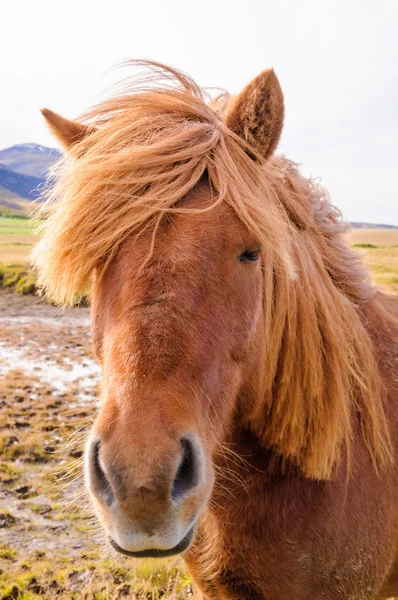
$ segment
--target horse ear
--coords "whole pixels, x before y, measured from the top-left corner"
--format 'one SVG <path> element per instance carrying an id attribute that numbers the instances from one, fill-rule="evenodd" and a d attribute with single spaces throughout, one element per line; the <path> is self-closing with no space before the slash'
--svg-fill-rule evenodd
<path id="1" fill-rule="evenodd" d="M 266 160 L 276 148 L 282 131 L 284 115 L 284 103 L 283 94 L 277 77 L 272 68 L 262 72 L 254 79 L 235 97 L 231 101 L 227 107 L 225 121 L 227 126 L 249 144 Z"/>
<path id="2" fill-rule="evenodd" d="M 45 119 L 48 126 L 51 131 L 61 144 L 65 150 L 69 150 L 72 145 L 80 141 L 91 133 L 93 129 L 76 121 L 72 121 L 64 118 L 56 113 L 44 107 L 41 112 Z"/>

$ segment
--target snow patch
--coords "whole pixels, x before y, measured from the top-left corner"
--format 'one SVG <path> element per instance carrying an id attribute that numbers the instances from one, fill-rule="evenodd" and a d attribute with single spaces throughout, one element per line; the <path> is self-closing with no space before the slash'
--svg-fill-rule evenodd
<path id="1" fill-rule="evenodd" d="M 88 387 L 91 393 L 99 381 L 100 368 L 97 362 L 88 358 L 83 358 L 79 364 L 67 358 L 63 358 L 64 367 L 58 364 L 54 361 L 48 360 L 48 356 L 41 356 L 37 359 L 28 358 L 23 349 L 11 347 L 0 341 L 0 374 L 4 375 L 11 370 L 21 370 L 28 375 L 36 377 L 53 388 L 55 392 L 65 393 L 73 386 L 78 386 L 80 393 L 86 395 Z"/>

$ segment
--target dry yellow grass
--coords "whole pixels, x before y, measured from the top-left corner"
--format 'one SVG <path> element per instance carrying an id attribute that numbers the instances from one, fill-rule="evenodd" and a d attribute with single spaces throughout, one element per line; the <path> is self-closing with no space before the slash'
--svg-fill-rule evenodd
<path id="1" fill-rule="evenodd" d="M 365 262 L 369 265 L 374 281 L 380 286 L 390 292 L 398 293 L 398 246 L 392 247 L 388 247 L 373 248 L 365 250 Z"/>
<path id="2" fill-rule="evenodd" d="M 32 235 L 24 236 L 14 236 L 0 235 L 0 263 L 6 264 L 13 262 L 26 262 L 29 254 L 33 246 L 37 241 L 37 237 Z"/>
<path id="3" fill-rule="evenodd" d="M 352 244 L 367 243 L 373 244 L 379 246 L 398 246 L 398 228 L 396 229 L 352 229 L 349 234 Z"/>
<path id="4" fill-rule="evenodd" d="M 34 235 L 34 229 L 32 224 L 28 219 L 20 218 L 8 218 L 0 217 L 0 264 L 5 264 L 13 262 L 26 262 L 31 249 L 37 241 L 38 237 Z"/>
<path id="5" fill-rule="evenodd" d="M 350 240 L 358 249 L 363 255 L 365 261 L 369 267 L 375 282 L 384 289 L 389 292 L 398 293 L 398 229 L 392 230 L 360 229 L 350 231 Z M 371 247 L 364 247 L 367 245 Z"/>

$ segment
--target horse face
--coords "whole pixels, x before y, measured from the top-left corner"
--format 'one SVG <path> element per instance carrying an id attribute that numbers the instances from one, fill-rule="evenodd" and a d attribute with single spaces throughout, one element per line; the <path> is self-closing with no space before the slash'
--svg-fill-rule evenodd
<path id="1" fill-rule="evenodd" d="M 132 556 L 163 556 L 183 552 L 191 542 L 198 519 L 211 495 L 214 478 L 212 458 L 234 420 L 238 418 L 242 398 L 251 396 L 245 378 L 259 352 L 259 332 L 261 328 L 262 286 L 261 250 L 257 242 L 225 203 L 206 212 L 175 214 L 162 219 L 151 253 L 152 231 L 145 232 L 126 240 L 102 277 L 94 285 L 92 302 L 93 340 L 95 351 L 102 366 L 102 403 L 86 450 L 86 479 L 94 506 L 114 548 Z M 183 208 L 198 209 L 208 208 L 211 202 L 208 184 L 202 184 L 181 203 Z"/>

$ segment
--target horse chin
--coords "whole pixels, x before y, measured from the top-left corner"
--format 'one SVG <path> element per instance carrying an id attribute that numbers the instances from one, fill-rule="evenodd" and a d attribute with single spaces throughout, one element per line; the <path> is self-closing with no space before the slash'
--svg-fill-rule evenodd
<path id="1" fill-rule="evenodd" d="M 113 538 L 108 537 L 108 540 L 113 549 L 120 553 L 130 557 L 141 558 L 163 558 L 175 555 L 180 554 L 188 549 L 192 542 L 194 537 L 195 525 L 193 525 L 188 532 L 178 544 L 169 549 L 156 549 L 152 548 L 147 550 L 135 551 L 126 550 L 117 544 Z"/>

